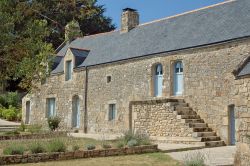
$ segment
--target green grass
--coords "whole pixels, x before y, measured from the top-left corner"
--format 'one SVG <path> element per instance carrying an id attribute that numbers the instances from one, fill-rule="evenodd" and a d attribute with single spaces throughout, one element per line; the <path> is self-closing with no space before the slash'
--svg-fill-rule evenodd
<path id="1" fill-rule="evenodd" d="M 109 157 L 94 158 L 84 159 L 70 160 L 51 162 L 39 163 L 23 164 L 19 164 L 16 166 L 53 166 L 57 165 L 64 166 L 72 165 L 73 166 L 83 166 L 81 165 L 88 166 L 181 166 L 178 162 L 174 160 L 166 154 L 162 153 L 148 153 L 150 154 L 134 155 L 123 156 Z"/>

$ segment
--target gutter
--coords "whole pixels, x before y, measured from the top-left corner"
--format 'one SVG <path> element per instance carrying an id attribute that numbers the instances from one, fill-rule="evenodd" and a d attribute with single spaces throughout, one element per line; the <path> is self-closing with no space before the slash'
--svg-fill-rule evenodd
<path id="1" fill-rule="evenodd" d="M 88 117 L 87 106 L 87 96 L 88 92 L 87 94 L 88 90 L 88 68 L 86 65 L 85 70 L 86 68 L 85 75 L 85 84 L 84 99 L 84 133 L 85 133 L 89 132 L 87 131 L 88 125 L 87 127 L 88 123 L 88 119 L 87 115 Z"/>

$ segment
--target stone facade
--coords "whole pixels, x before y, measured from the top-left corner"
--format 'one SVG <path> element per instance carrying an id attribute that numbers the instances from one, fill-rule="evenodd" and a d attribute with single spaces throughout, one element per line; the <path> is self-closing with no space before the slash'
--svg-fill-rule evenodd
<path id="1" fill-rule="evenodd" d="M 81 119 L 80 130 L 84 130 L 84 102 L 85 76 L 84 72 L 74 71 L 72 79 L 68 81 L 65 81 L 65 74 L 63 73 L 58 75 L 54 75 L 47 78 L 46 83 L 42 84 L 38 84 L 37 88 L 33 89 L 32 93 L 28 94 L 24 97 L 22 101 L 23 109 L 23 116 L 25 120 L 26 116 L 26 102 L 30 100 L 30 124 L 37 124 L 47 125 L 47 119 L 46 115 L 47 109 L 47 105 L 46 100 L 49 98 L 55 98 L 56 104 L 56 114 L 62 118 L 60 127 L 63 129 L 72 129 L 72 99 L 76 96 L 78 96 L 81 104 L 80 103 Z M 74 58 L 70 50 L 66 54 L 64 61 L 72 60 L 74 64 Z"/>
<path id="2" fill-rule="evenodd" d="M 250 100 L 249 96 L 250 90 L 250 78 L 241 78 L 243 79 L 239 79 L 235 80 L 235 88 L 236 86 L 235 93 L 236 93 L 235 100 L 235 107 L 236 112 L 235 112 L 237 120 L 237 148 L 237 152 L 235 158 L 235 165 L 238 166 L 248 166 L 250 161 Z"/>
<path id="3" fill-rule="evenodd" d="M 240 84 L 241 80 L 236 80 L 232 72 L 236 67 L 247 55 L 250 51 L 250 39 L 243 39 L 226 43 L 168 53 L 156 54 L 151 56 L 95 66 L 89 67 L 86 72 L 85 68 L 74 70 L 73 79 L 69 81 L 65 81 L 64 73 L 52 76 L 47 79 L 47 83 L 41 86 L 31 94 L 26 96 L 23 100 L 23 117 L 25 117 L 25 104 L 27 100 L 31 100 L 31 123 L 44 123 L 46 119 L 45 117 L 46 107 L 46 98 L 51 97 L 56 97 L 56 109 L 58 113 L 63 119 L 62 127 L 69 129 L 71 128 L 72 107 L 72 97 L 76 95 L 80 97 L 81 122 L 80 129 L 86 127 L 88 133 L 120 133 L 125 130 L 129 130 L 131 121 L 129 114 L 129 103 L 133 101 L 150 99 L 154 99 L 154 69 L 156 64 L 162 64 L 163 68 L 163 92 L 162 97 L 165 98 L 173 97 L 173 66 L 176 61 L 182 61 L 184 66 L 184 91 L 182 97 L 209 125 L 226 143 L 229 143 L 229 139 L 228 106 L 234 104 L 239 106 L 238 101 L 247 103 L 248 99 L 241 100 L 241 98 L 237 99 L 239 94 L 245 91 L 246 87 Z M 115 119 L 111 121 L 108 119 L 109 113 L 109 104 L 116 104 L 116 115 Z M 64 60 L 72 57 L 69 50 Z M 87 110 L 85 110 L 85 94 L 87 94 Z M 83 126 L 85 118 L 87 126 Z M 87 85 L 85 84 L 87 72 Z M 87 86 L 87 92 L 85 92 L 85 86 Z M 83 117 L 86 112 L 87 117 Z M 110 81 L 107 80 L 109 76 Z"/>

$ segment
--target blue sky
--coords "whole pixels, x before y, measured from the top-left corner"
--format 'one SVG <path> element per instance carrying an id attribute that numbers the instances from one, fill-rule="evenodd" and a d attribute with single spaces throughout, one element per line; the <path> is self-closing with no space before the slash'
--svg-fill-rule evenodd
<path id="1" fill-rule="evenodd" d="M 103 5 L 105 6 L 106 10 L 106 11 L 105 15 L 110 17 L 113 19 L 113 23 L 118 27 L 116 28 L 120 28 L 120 17 L 122 9 L 128 7 L 132 8 L 137 9 L 140 14 L 140 23 L 143 23 L 151 21 L 169 16 L 175 15 L 181 13 L 203 7 L 222 2 L 226 1 L 224 0 L 98 0 L 98 4 Z"/>

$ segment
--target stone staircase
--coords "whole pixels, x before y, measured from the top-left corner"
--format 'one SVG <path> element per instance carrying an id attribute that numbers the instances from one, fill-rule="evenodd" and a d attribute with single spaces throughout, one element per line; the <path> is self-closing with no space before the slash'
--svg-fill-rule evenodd
<path id="1" fill-rule="evenodd" d="M 212 147 L 225 146 L 224 140 L 223 142 L 220 137 L 216 135 L 216 131 L 215 133 L 211 128 L 209 128 L 207 123 L 202 119 L 201 119 L 199 115 L 189 107 L 188 103 L 184 103 L 186 102 L 182 99 L 176 99 L 172 104 L 174 107 L 174 112 L 177 116 L 178 117 L 176 118 L 181 120 L 181 123 L 183 123 L 191 128 L 192 128 L 193 132 L 192 136 L 199 141 L 205 144 L 203 145 L 207 147 Z"/>

